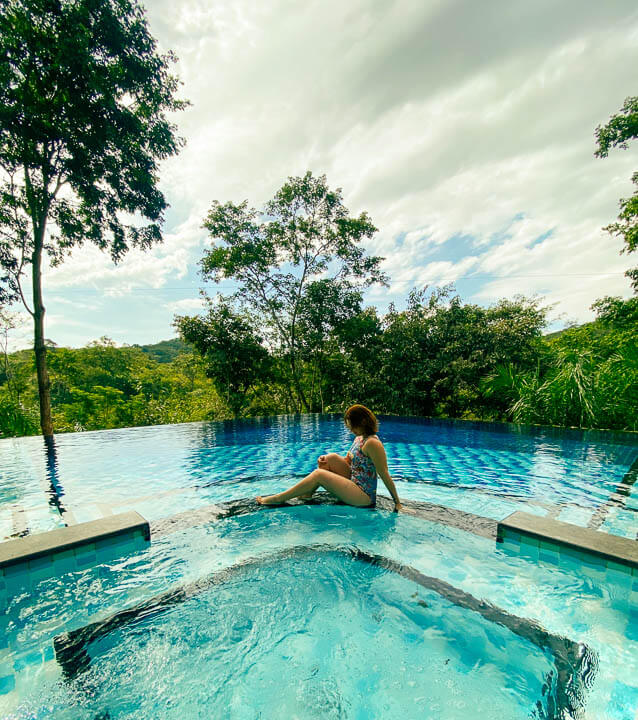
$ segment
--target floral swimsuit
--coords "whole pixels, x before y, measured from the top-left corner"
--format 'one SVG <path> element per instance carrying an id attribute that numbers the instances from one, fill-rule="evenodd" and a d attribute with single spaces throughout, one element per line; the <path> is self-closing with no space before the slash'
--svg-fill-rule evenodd
<path id="1" fill-rule="evenodd" d="M 370 497 L 372 506 L 376 503 L 377 475 L 376 469 L 372 459 L 363 453 L 362 446 L 369 437 L 377 437 L 377 435 L 367 437 L 357 436 L 354 440 L 348 454 L 351 458 L 351 480 L 359 487 Z"/>

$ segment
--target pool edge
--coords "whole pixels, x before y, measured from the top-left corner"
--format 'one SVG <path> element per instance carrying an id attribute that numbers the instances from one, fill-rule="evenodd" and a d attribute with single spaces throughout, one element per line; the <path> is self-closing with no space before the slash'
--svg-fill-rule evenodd
<path id="1" fill-rule="evenodd" d="M 603 570 L 612 569 L 638 576 L 638 542 L 630 539 L 544 517 L 535 516 L 521 511 L 516 511 L 497 523 L 497 543 L 527 544 L 539 549 L 539 558 L 555 562 L 562 553 L 586 563 L 599 564 Z"/>

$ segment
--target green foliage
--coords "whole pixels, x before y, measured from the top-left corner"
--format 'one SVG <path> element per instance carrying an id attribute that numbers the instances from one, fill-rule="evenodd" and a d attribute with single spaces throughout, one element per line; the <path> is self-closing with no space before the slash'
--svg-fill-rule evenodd
<path id="1" fill-rule="evenodd" d="M 216 392 L 213 384 L 207 378 L 199 356 L 189 351 L 182 353 L 171 362 L 159 363 L 137 347 L 117 347 L 107 337 L 79 349 L 55 348 L 50 350 L 52 412 L 55 432 L 63 432 L 229 418 L 233 413 Z M 15 388 L 0 379 L 0 437 L 38 433 L 38 397 L 32 350 L 7 355 L 9 363 L 30 367 L 30 374 L 18 401 Z"/>
<path id="2" fill-rule="evenodd" d="M 182 144 L 166 114 L 185 108 L 186 102 L 175 98 L 179 81 L 168 71 L 175 56 L 158 54 L 154 38 L 150 35 L 142 6 L 135 0 L 4 0 L 0 6 L 0 187 L 0 302 L 20 296 L 34 321 L 34 346 L 39 393 L 40 417 L 43 434 L 52 435 L 50 383 L 46 358 L 41 272 L 46 254 L 53 265 L 60 264 L 73 247 L 90 242 L 107 251 L 116 262 L 132 247 L 148 248 L 162 239 L 160 230 L 167 203 L 158 186 L 159 161 L 176 154 Z M 32 307 L 27 303 L 21 284 L 29 266 L 32 274 Z"/>
<path id="3" fill-rule="evenodd" d="M 305 375 L 310 375 L 310 387 L 307 393 L 309 407 L 325 411 L 324 386 L 324 378 L 327 368 L 328 357 L 332 354 L 344 352 L 350 341 L 349 335 L 353 332 L 352 323 L 361 312 L 362 295 L 361 291 L 352 287 L 350 283 L 333 279 L 315 280 L 306 286 L 299 305 L 298 318 L 298 343 L 300 359 L 307 364 Z"/>
<path id="4" fill-rule="evenodd" d="M 149 355 L 159 363 L 170 362 L 176 359 L 181 354 L 189 351 L 189 346 L 177 337 L 173 339 L 159 342 L 154 344 L 135 346 L 140 348 L 143 352 Z"/>
<path id="5" fill-rule="evenodd" d="M 204 225 L 213 240 L 221 241 L 205 252 L 202 262 L 203 276 L 217 283 L 230 278 L 240 285 L 232 300 L 249 312 L 260 333 L 278 355 L 286 360 L 296 406 L 309 410 L 310 406 L 302 378 L 303 370 L 300 366 L 300 316 L 313 283 L 319 281 L 329 282 L 336 292 L 347 292 L 376 283 L 386 283 L 386 278 L 380 269 L 381 257 L 366 256 L 359 244 L 363 239 L 372 237 L 376 230 L 367 213 L 352 218 L 343 204 L 341 189 L 329 190 L 325 176 L 315 177 L 309 171 L 302 177 L 290 177 L 261 213 L 249 208 L 247 201 L 238 204 L 213 202 Z"/>
<path id="6" fill-rule="evenodd" d="M 510 366 L 502 366 L 484 382 L 485 392 L 492 395 L 501 393 L 511 403 L 507 416 L 516 422 L 549 424 L 565 426 L 638 430 L 638 348 L 636 344 L 638 333 L 638 298 L 627 300 L 607 297 L 595 302 L 594 307 L 598 313 L 597 320 L 577 328 L 569 329 L 545 342 L 546 347 L 537 367 L 530 372 L 517 372 Z"/>
<path id="7" fill-rule="evenodd" d="M 38 431 L 38 416 L 36 407 L 26 407 L 12 397 L 6 388 L 0 387 L 0 438 L 5 437 L 19 436 L 36 434 Z"/>
<path id="8" fill-rule="evenodd" d="M 56 224 L 55 240 L 46 247 L 55 263 L 74 245 L 90 241 L 109 251 L 117 261 L 131 244 L 145 247 L 160 239 L 160 222 L 167 203 L 157 187 L 158 161 L 175 154 L 181 143 L 165 113 L 184 108 L 185 103 L 174 98 L 179 82 L 168 71 L 173 55 L 158 55 L 141 6 L 134 0 L 74 0 L 4 0 L 0 17 L 0 162 L 11 178 L 2 185 L 2 225 L 23 241 L 18 245 L 29 244 L 28 220 L 36 224 L 47 218 Z M 140 212 L 152 222 L 146 226 L 123 223 L 118 212 Z M 65 185 L 73 192 L 57 195 Z"/>
<path id="9" fill-rule="evenodd" d="M 226 401 L 236 414 L 246 405 L 248 392 L 254 384 L 267 377 L 270 365 L 268 351 L 262 346 L 262 338 L 258 336 L 252 328 L 250 318 L 243 314 L 236 313 L 226 302 L 221 301 L 216 304 L 210 303 L 206 317 L 176 317 L 175 324 L 184 340 L 191 344 L 201 356 L 204 362 L 206 375 L 213 380 L 218 391 L 225 397 Z"/>
<path id="10" fill-rule="evenodd" d="M 607 124 L 596 128 L 596 137 L 598 148 L 594 155 L 603 158 L 607 156 L 610 149 L 614 147 L 627 148 L 629 140 L 638 138 L 638 97 L 627 97 L 620 112 L 613 116 Z M 620 211 L 618 218 L 619 222 L 613 223 L 604 228 L 608 232 L 623 239 L 625 245 L 623 252 L 631 253 L 638 249 L 638 171 L 632 175 L 632 181 L 636 187 L 633 196 L 619 201 Z M 631 279 L 633 289 L 638 293 L 638 268 L 634 268 L 627 271 L 626 275 Z"/>
<path id="11" fill-rule="evenodd" d="M 300 320 L 299 378 L 313 411 L 340 412 L 353 402 L 363 402 L 381 413 L 454 417 L 566 426 L 638 430 L 638 299 L 603 298 L 593 304 L 598 316 L 593 322 L 542 338 L 545 310 L 536 299 L 517 298 L 501 301 L 488 308 L 462 302 L 450 287 L 428 293 L 413 290 L 403 311 L 393 308 L 382 318 L 373 307 L 361 308 L 358 291 L 337 292 L 334 285 L 314 284 L 306 297 Z M 290 382 L 288 359 L 275 351 L 267 352 L 251 317 L 237 312 L 223 302 L 210 306 L 205 317 L 176 319 L 176 324 L 190 345 L 170 362 L 159 362 L 137 346 L 118 347 L 106 337 L 80 349 L 50 348 L 53 417 L 56 431 L 74 431 L 295 412 L 296 402 Z M 0 377 L 0 436 L 37 433 L 37 391 L 32 350 L 4 355 L 5 374 Z"/>
<path id="12" fill-rule="evenodd" d="M 539 307 L 538 302 L 520 297 L 512 301 L 503 300 L 490 308 L 462 303 L 460 297 L 452 294 L 452 288 L 442 288 L 426 297 L 424 292 L 411 292 L 406 311 L 399 313 L 392 309 L 386 318 L 382 372 L 392 390 L 389 410 L 396 413 L 407 406 L 412 414 L 475 418 L 497 415 L 505 408 L 499 396 L 482 394 L 479 381 L 500 363 L 511 362 L 521 369 L 531 366 L 537 357 L 541 330 L 545 323 L 545 310 Z"/>

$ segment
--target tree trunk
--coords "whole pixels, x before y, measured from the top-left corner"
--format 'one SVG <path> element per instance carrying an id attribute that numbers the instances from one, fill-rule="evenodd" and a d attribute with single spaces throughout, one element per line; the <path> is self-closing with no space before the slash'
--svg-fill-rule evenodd
<path id="1" fill-rule="evenodd" d="M 42 433 L 45 437 L 53 436 L 53 428 L 51 416 L 50 389 L 50 382 L 47 365 L 46 354 L 46 348 L 44 340 L 44 322 L 45 308 L 42 301 L 41 272 L 42 255 L 45 227 L 44 222 L 40 222 L 34 233 L 35 246 L 32 258 L 32 280 L 33 302 L 34 334 L 34 348 L 38 385 L 40 412 L 40 421 Z"/>
<path id="2" fill-rule="evenodd" d="M 282 386 L 286 395 L 286 405 L 288 415 L 289 413 L 289 407 L 293 408 L 294 413 L 298 413 L 299 411 L 297 403 L 291 391 L 288 383 L 284 380 Z M 290 401 L 290 407 L 288 404 Z"/>
<path id="3" fill-rule="evenodd" d="M 311 410 L 314 411 L 315 405 L 315 386 L 316 368 L 317 364 L 316 361 L 316 357 L 314 357 L 311 386 L 310 391 L 310 400 Z"/>
<path id="4" fill-rule="evenodd" d="M 309 405 L 302 388 L 298 375 L 294 351 L 291 351 L 290 356 L 290 365 L 291 369 L 296 393 L 298 397 L 301 402 L 303 408 L 306 412 L 310 411 Z"/>

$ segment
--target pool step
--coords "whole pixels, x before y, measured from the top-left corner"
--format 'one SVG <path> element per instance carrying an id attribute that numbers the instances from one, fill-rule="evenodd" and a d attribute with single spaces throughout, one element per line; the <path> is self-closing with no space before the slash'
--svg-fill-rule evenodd
<path id="1" fill-rule="evenodd" d="M 573 565 L 578 562 L 587 569 L 601 575 L 612 574 L 619 577 L 624 575 L 638 579 L 638 545 L 637 541 L 566 523 L 517 511 L 498 523 L 497 530 L 497 542 L 502 544 L 503 549 L 539 560 L 561 565 Z"/>
<path id="2" fill-rule="evenodd" d="M 131 511 L 96 520 L 0 543 L 0 605 L 10 597 L 21 591 L 29 592 L 40 580 L 85 568 L 92 565 L 113 559 L 146 546 L 150 540 L 149 523 L 138 512 Z"/>

